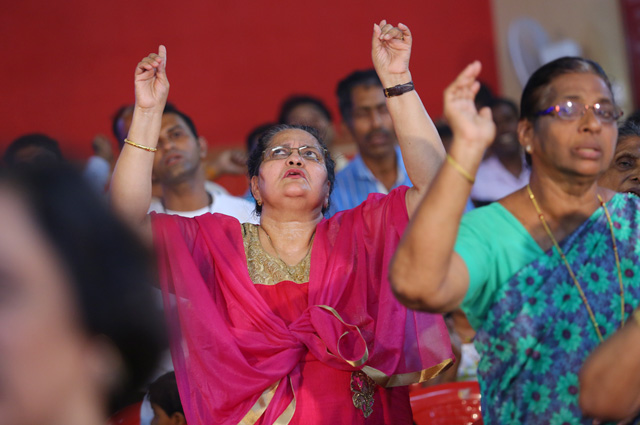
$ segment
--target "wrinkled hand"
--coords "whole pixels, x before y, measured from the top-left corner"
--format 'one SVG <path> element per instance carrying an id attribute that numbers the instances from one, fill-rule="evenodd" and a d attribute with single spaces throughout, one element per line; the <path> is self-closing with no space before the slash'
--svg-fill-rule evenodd
<path id="1" fill-rule="evenodd" d="M 444 90 L 444 114 L 452 129 L 455 139 L 466 141 L 480 148 L 485 149 L 492 144 L 495 137 L 496 128 L 492 117 L 490 108 L 485 107 L 478 112 L 474 102 L 475 96 L 481 85 L 476 79 L 481 70 L 481 62 L 475 61 L 466 67 L 450 85 Z"/>
<path id="2" fill-rule="evenodd" d="M 219 176 L 227 174 L 236 175 L 245 175 L 247 172 L 246 159 L 247 161 L 246 155 L 242 150 L 236 149 L 228 149 L 221 152 L 213 161 L 211 165 L 214 168 L 216 176 Z"/>
<path id="3" fill-rule="evenodd" d="M 92 142 L 92 147 L 95 155 L 104 159 L 111 163 L 114 157 L 111 141 L 106 136 L 102 134 L 97 134 L 94 138 Z"/>
<path id="4" fill-rule="evenodd" d="M 387 24 L 386 20 L 382 20 L 379 24 L 374 24 L 374 28 L 372 42 L 372 60 L 377 73 L 385 87 L 409 82 L 410 78 L 409 69 L 409 62 L 411 51 L 412 39 L 410 30 L 406 25 L 399 23 L 397 27 Z M 409 80 L 403 81 L 408 78 Z"/>
<path id="5" fill-rule="evenodd" d="M 137 66 L 135 72 L 135 86 L 136 106 L 145 109 L 160 108 L 164 108 L 169 90 L 169 82 L 167 78 L 166 71 L 167 52 L 165 46 L 159 45 L 158 54 L 152 53 L 140 61 Z"/>

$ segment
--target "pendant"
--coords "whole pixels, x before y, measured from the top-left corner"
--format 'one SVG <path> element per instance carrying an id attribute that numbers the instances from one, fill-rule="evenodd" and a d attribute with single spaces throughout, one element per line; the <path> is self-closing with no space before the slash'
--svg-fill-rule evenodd
<path id="1" fill-rule="evenodd" d="M 355 407 L 361 410 L 365 418 L 367 418 L 371 415 L 374 402 L 375 382 L 367 375 L 361 371 L 353 371 L 351 377 L 351 390 L 353 393 L 352 400 Z"/>

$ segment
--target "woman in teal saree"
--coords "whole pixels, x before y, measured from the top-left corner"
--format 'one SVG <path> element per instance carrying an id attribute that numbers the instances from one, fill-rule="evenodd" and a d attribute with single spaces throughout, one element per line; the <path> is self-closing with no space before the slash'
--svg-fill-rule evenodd
<path id="1" fill-rule="evenodd" d="M 481 357 L 478 374 L 482 392 L 482 411 L 485 424 L 590 424 L 594 420 L 583 416 L 578 404 L 580 367 L 590 352 L 623 325 L 640 300 L 639 222 L 640 199 L 630 194 L 617 194 L 596 184 L 599 176 L 607 169 L 614 152 L 617 133 L 616 120 L 622 115 L 615 103 L 608 78 L 598 64 L 581 58 L 562 58 L 545 65 L 533 74 L 523 92 L 518 135 L 532 165 L 530 185 L 494 203 L 461 217 L 479 163 L 495 132 L 489 110 L 476 111 L 473 103 L 480 66 L 472 63 L 445 92 L 445 113 L 455 134 L 450 154 L 407 229 L 391 266 L 392 285 L 397 297 L 410 308 L 443 313 L 461 305 L 477 332 L 475 343 Z"/>

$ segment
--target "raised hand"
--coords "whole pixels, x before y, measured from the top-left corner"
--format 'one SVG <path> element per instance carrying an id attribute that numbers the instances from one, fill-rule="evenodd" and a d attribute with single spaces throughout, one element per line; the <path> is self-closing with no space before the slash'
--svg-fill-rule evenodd
<path id="1" fill-rule="evenodd" d="M 405 25 L 400 23 L 395 27 L 383 20 L 378 24 L 374 24 L 374 28 L 372 42 L 372 60 L 377 73 L 385 87 L 406 83 L 411 80 L 409 69 L 409 62 L 411 50 L 412 39 L 410 29 Z"/>
<path id="2" fill-rule="evenodd" d="M 475 96 L 480 87 L 477 77 L 482 69 L 479 61 L 475 61 L 467 66 L 449 86 L 444 90 L 444 115 L 452 128 L 454 139 L 468 142 L 480 149 L 486 149 L 494 140 L 496 128 L 492 118 L 491 111 L 488 107 L 483 108 L 478 112 L 474 103 Z"/>
<path id="3" fill-rule="evenodd" d="M 158 54 L 152 53 L 140 61 L 137 66 L 135 72 L 135 88 L 136 106 L 143 109 L 164 108 L 169 90 L 169 83 L 166 73 L 166 67 L 167 53 L 165 45 L 159 45 Z"/>
<path id="4" fill-rule="evenodd" d="M 223 175 L 246 175 L 247 171 L 246 160 L 246 154 L 242 151 L 238 149 L 228 149 L 221 152 L 215 158 L 209 165 L 207 169 L 208 178 L 212 180 Z"/>

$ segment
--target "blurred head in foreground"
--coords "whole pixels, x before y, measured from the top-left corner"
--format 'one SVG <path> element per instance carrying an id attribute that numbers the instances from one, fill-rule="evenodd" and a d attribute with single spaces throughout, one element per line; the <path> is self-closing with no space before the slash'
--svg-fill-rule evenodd
<path id="1" fill-rule="evenodd" d="M 3 155 L 3 160 L 6 166 L 16 166 L 24 164 L 31 164 L 42 165 L 63 162 L 64 160 L 61 150 L 57 141 L 46 135 L 37 133 L 23 135 L 16 139 L 8 146 Z"/>
<path id="2" fill-rule="evenodd" d="M 150 291 L 154 279 L 149 267 L 149 254 L 134 235 L 112 215 L 75 171 L 57 166 L 45 168 L 0 169 L 0 314 L 0 422 L 17 425 L 47 424 L 103 424 L 111 403 L 127 391 L 140 386 L 155 365 L 163 341 Z"/>

